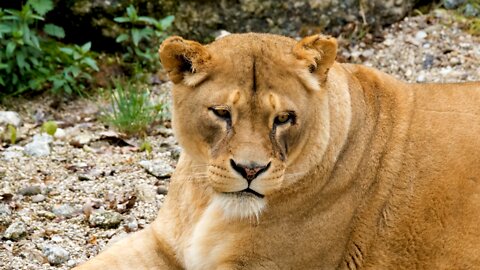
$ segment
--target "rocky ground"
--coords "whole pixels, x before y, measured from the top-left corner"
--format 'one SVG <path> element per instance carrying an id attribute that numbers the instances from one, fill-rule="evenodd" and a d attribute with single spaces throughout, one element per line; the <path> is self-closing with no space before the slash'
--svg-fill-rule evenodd
<path id="1" fill-rule="evenodd" d="M 59 107 L 46 96 L 31 100 L 19 100 L 0 108 L 0 122 L 10 122 L 19 128 L 19 142 L 14 146 L 0 145 L 0 269 L 68 269 L 96 254 L 107 245 L 130 233 L 140 229 L 153 220 L 166 195 L 170 176 L 180 151 L 170 129 L 158 125 L 147 139 L 153 145 L 152 154 L 139 151 L 140 139 L 125 140 L 112 130 L 107 129 L 97 118 L 102 105 L 87 99 L 73 101 Z M 346 62 L 361 63 L 378 68 L 410 82 L 447 82 L 480 80 L 480 39 L 464 32 L 451 14 L 440 11 L 435 11 L 428 15 L 410 17 L 383 30 L 380 37 L 355 44 L 343 40 L 339 59 Z M 54 136 L 40 135 L 40 124 L 46 120 L 56 120 L 61 128 Z M 1 111 L 14 111 L 19 114 L 6 114 Z M 162 88 L 171 87 L 168 82 Z"/>

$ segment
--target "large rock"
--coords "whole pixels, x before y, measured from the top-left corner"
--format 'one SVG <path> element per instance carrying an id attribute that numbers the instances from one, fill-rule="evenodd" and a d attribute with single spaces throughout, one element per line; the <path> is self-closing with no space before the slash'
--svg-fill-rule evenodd
<path id="1" fill-rule="evenodd" d="M 21 125 L 22 122 L 21 119 L 20 115 L 16 112 L 10 111 L 0 111 L 0 125 L 5 125 L 9 124 L 17 127 Z"/>
<path id="2" fill-rule="evenodd" d="M 294 0 L 279 1 L 275 0 L 222 0 L 216 1 L 198 0 L 194 1 L 180 0 L 163 0 L 159 1 L 139 0 L 97 0 L 93 1 L 83 0 L 76 0 L 64 1 L 56 0 L 56 8 L 48 17 L 67 29 L 67 37 L 73 41 L 82 42 L 93 40 L 93 47 L 109 50 L 121 48 L 113 41 L 122 31 L 123 26 L 114 22 L 112 18 L 124 15 L 126 7 L 131 4 L 139 8 L 139 14 L 156 18 L 162 18 L 168 15 L 175 15 L 173 32 L 187 38 L 207 41 L 212 39 L 216 31 L 222 29 L 232 32 L 247 32 L 251 31 L 276 33 L 290 36 L 305 35 L 322 31 L 331 34 L 338 34 L 344 25 L 351 22 L 358 24 L 366 23 L 371 26 L 389 24 L 402 19 L 414 6 L 418 0 L 374 0 L 370 1 L 360 0 L 310 0 L 306 1 Z M 73 35 L 79 32 L 88 32 L 90 35 Z"/>

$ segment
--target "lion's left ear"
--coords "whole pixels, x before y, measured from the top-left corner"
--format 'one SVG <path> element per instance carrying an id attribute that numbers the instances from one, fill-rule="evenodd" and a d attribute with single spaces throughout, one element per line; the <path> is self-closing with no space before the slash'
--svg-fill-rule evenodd
<path id="1" fill-rule="evenodd" d="M 305 61 L 305 68 L 310 74 L 315 74 L 321 84 L 322 84 L 326 81 L 328 73 L 336 58 L 337 52 L 337 43 L 336 39 L 328 36 L 318 35 L 312 35 L 304 38 L 297 43 L 293 49 L 294 55 L 300 60 Z M 303 77 L 306 77 L 305 73 Z"/>
<path id="2" fill-rule="evenodd" d="M 187 40 L 177 36 L 173 36 L 166 39 L 161 45 L 159 51 L 159 56 L 162 64 L 173 83 L 177 84 L 182 83 L 189 86 L 195 86 L 204 81 L 208 77 L 207 68 L 208 63 L 211 57 L 206 48 L 198 42 Z"/>

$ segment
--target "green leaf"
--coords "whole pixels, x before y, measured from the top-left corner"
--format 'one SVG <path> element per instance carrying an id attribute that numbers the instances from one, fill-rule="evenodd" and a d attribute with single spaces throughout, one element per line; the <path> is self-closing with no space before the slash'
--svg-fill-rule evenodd
<path id="1" fill-rule="evenodd" d="M 160 22 L 161 30 L 165 30 L 171 26 L 173 22 L 175 17 L 173 15 L 169 15 L 171 16 L 168 16 L 160 20 Z"/>
<path id="2" fill-rule="evenodd" d="M 22 53 L 17 53 L 16 56 L 16 60 L 17 64 L 20 69 L 25 69 L 27 67 L 27 63 L 25 61 L 25 55 Z"/>
<path id="3" fill-rule="evenodd" d="M 128 16 L 132 22 L 137 20 L 137 13 L 135 8 L 131 5 L 126 9 L 127 13 Z"/>
<path id="4" fill-rule="evenodd" d="M 127 17 L 117 17 L 113 19 L 115 20 L 113 21 L 120 23 L 130 22 L 130 19 Z"/>
<path id="5" fill-rule="evenodd" d="M 16 47 L 16 43 L 12 41 L 11 41 L 7 44 L 6 51 L 6 55 L 9 56 L 13 55 L 13 53 Z"/>
<path id="6" fill-rule="evenodd" d="M 30 40 L 34 47 L 38 49 L 41 49 L 40 46 L 39 40 L 38 40 L 37 36 L 33 35 L 30 38 Z"/>
<path id="7" fill-rule="evenodd" d="M 151 25 L 155 25 L 159 23 L 158 21 L 153 18 L 144 16 L 140 16 L 139 18 L 138 16 L 138 21 L 144 22 Z"/>
<path id="8" fill-rule="evenodd" d="M 83 62 L 89 66 L 91 68 L 96 71 L 99 71 L 99 69 L 97 65 L 95 60 L 89 57 L 87 57 L 82 60 L 82 62 Z"/>
<path id="9" fill-rule="evenodd" d="M 8 130 L 10 137 L 9 135 L 10 142 L 12 145 L 16 143 L 17 137 L 17 131 L 16 127 L 10 124 L 8 126 Z"/>
<path id="10" fill-rule="evenodd" d="M 9 33 L 13 30 L 12 29 L 11 25 L 5 24 L 0 24 L 0 33 Z"/>
<path id="11" fill-rule="evenodd" d="M 27 4 L 29 4 L 39 15 L 44 16 L 45 14 L 53 9 L 53 1 L 51 0 L 28 0 Z"/>
<path id="12" fill-rule="evenodd" d="M 73 54 L 73 58 L 74 60 L 78 60 L 82 58 L 82 55 L 76 51 L 74 51 Z"/>
<path id="13" fill-rule="evenodd" d="M 88 52 L 90 50 L 91 46 L 91 42 L 89 42 L 85 43 L 81 48 L 81 51 L 84 53 Z"/>
<path id="14" fill-rule="evenodd" d="M 74 52 L 74 50 L 70 48 L 66 47 L 64 47 L 60 48 L 60 51 L 63 52 L 68 55 L 72 55 Z"/>
<path id="15" fill-rule="evenodd" d="M 53 24 L 46 24 L 44 27 L 44 32 L 51 36 L 56 37 L 61 39 L 65 37 L 65 32 L 63 28 Z"/>
<path id="16" fill-rule="evenodd" d="M 141 38 L 141 33 L 139 29 L 133 28 L 135 29 L 131 29 L 132 39 L 135 46 L 138 46 L 139 42 Z"/>
<path id="17" fill-rule="evenodd" d="M 121 43 L 129 38 L 130 37 L 126 34 L 122 34 L 120 35 L 116 38 L 116 42 L 119 43 Z"/>

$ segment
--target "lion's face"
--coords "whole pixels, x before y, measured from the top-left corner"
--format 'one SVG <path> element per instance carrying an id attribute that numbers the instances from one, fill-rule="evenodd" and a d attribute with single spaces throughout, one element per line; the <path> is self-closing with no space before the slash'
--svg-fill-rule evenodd
<path id="1" fill-rule="evenodd" d="M 306 65 L 293 50 L 295 43 L 289 39 L 281 39 L 274 43 L 268 43 L 261 39 L 248 36 L 245 40 L 249 45 L 234 46 L 235 37 L 227 37 L 206 47 L 179 39 L 164 43 L 160 52 L 163 64 L 176 84 L 174 90 L 174 126 L 177 137 L 185 152 L 197 160 L 200 167 L 205 166 L 204 174 L 200 175 L 215 192 L 214 202 L 220 205 L 228 216 L 237 217 L 246 217 L 257 216 L 265 206 L 267 198 L 292 182 L 293 175 L 302 173 L 287 169 L 295 162 L 302 151 L 308 138 L 306 130 L 317 120 L 315 116 L 317 111 L 313 106 L 319 97 L 314 92 L 320 88 L 319 77 L 307 71 L 313 67 Z M 181 49 L 185 45 L 200 51 L 194 55 L 190 55 Z M 167 53 L 175 56 L 174 63 L 170 66 Z M 175 71 L 180 73 L 180 80 L 176 82 L 176 77 Z M 174 51 L 168 45 L 181 46 Z"/>

